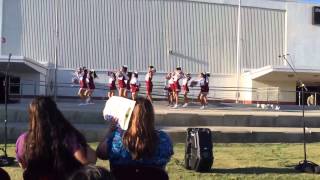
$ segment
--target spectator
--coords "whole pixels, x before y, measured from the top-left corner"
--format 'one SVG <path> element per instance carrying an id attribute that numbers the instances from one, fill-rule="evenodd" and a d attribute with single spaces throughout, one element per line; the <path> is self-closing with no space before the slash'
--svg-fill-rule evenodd
<path id="1" fill-rule="evenodd" d="M 115 166 L 128 165 L 144 165 L 162 168 L 164 168 L 169 161 L 171 156 L 173 155 L 173 147 L 170 139 L 167 134 L 161 131 L 155 130 L 154 123 L 155 117 L 153 107 L 151 102 L 144 98 L 137 98 L 136 102 L 127 131 L 122 130 L 116 124 L 115 120 L 112 121 L 110 128 L 104 140 L 98 145 L 97 152 L 97 156 L 102 159 L 109 160 L 111 169 Z"/>
<path id="2" fill-rule="evenodd" d="M 1 168 L 0 169 L 0 179 L 3 180 L 10 180 L 10 177 L 6 171 Z"/>
<path id="3" fill-rule="evenodd" d="M 307 99 L 307 104 L 308 106 L 315 105 L 315 100 L 314 95 L 310 95 Z"/>
<path id="4" fill-rule="evenodd" d="M 105 169 L 101 167 L 91 166 L 93 165 L 87 165 L 89 166 L 85 166 L 75 172 L 69 179 L 70 180 L 112 180 L 113 178 L 110 172 Z"/>
<path id="5" fill-rule="evenodd" d="M 64 179 L 74 171 L 79 168 L 84 164 L 95 163 L 96 161 L 96 157 L 95 153 L 88 145 L 84 136 L 69 123 L 58 109 L 54 101 L 48 97 L 38 97 L 32 101 L 29 107 L 29 128 L 27 132 L 22 134 L 18 139 L 16 143 L 16 157 L 21 167 L 25 170 L 24 175 L 25 179 L 39 179 L 45 177 L 48 179 Z"/>

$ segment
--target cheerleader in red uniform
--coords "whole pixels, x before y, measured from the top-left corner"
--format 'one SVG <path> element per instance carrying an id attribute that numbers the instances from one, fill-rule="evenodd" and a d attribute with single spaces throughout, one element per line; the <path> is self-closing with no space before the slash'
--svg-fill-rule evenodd
<path id="1" fill-rule="evenodd" d="M 209 81 L 210 73 L 201 73 L 200 76 L 199 85 L 200 83 L 200 92 L 198 96 L 198 98 L 202 106 L 201 105 L 200 109 L 205 109 L 207 107 L 208 101 L 207 96 L 209 92 Z"/>
<path id="2" fill-rule="evenodd" d="M 93 93 L 95 89 L 95 86 L 94 79 L 98 77 L 96 74 L 97 73 L 93 70 L 91 70 L 90 72 L 89 70 L 88 83 L 88 89 L 86 90 L 86 94 L 85 94 L 87 98 L 86 103 L 92 103 L 91 98 Z"/>
<path id="3" fill-rule="evenodd" d="M 132 77 L 130 83 L 130 88 L 132 100 L 136 100 L 136 99 L 138 95 L 140 84 L 138 80 L 138 72 L 134 72 L 132 75 Z"/>
<path id="4" fill-rule="evenodd" d="M 184 75 L 183 74 L 181 67 L 178 66 L 176 69 L 175 73 L 174 71 L 173 79 L 174 83 L 173 88 L 173 95 L 175 102 L 175 106 L 174 104 L 173 108 L 178 108 L 179 96 L 179 92 L 181 91 L 181 87 L 179 82 Z"/>
<path id="5" fill-rule="evenodd" d="M 109 90 L 107 96 L 108 98 L 112 98 L 110 97 L 114 96 L 116 88 L 116 76 L 114 72 L 110 72 L 108 73 L 110 77 L 109 76 L 109 80 L 108 84 Z"/>
<path id="6" fill-rule="evenodd" d="M 169 72 L 166 76 L 167 84 L 166 88 L 167 90 L 168 106 L 172 106 L 173 104 L 173 89 L 174 83 L 172 74 L 174 74 L 170 72 L 170 74 Z"/>
<path id="7" fill-rule="evenodd" d="M 85 99 L 86 95 L 85 97 L 85 93 L 88 87 L 87 80 L 88 70 L 84 68 L 83 69 L 82 75 L 81 73 L 79 80 L 80 86 L 80 88 L 78 94 L 79 95 L 81 99 Z"/>
<path id="8" fill-rule="evenodd" d="M 148 72 L 145 77 L 146 86 L 146 90 L 147 96 L 146 98 L 151 102 L 152 102 L 152 93 L 153 85 L 152 80 L 153 76 L 156 71 L 154 67 L 153 66 L 149 66 Z"/>
<path id="9" fill-rule="evenodd" d="M 184 105 L 181 107 L 187 107 L 188 105 L 188 101 L 189 103 L 188 97 L 189 89 L 188 84 L 191 79 L 191 77 L 190 73 L 187 73 L 183 79 L 182 80 L 182 86 L 184 98 Z"/>
<path id="10" fill-rule="evenodd" d="M 75 84 L 80 84 L 80 78 L 82 74 L 83 70 L 82 71 L 82 67 L 80 67 L 73 73 L 72 82 L 72 86 L 77 85 Z"/>
<path id="11" fill-rule="evenodd" d="M 119 96 L 124 97 L 125 97 L 126 93 L 125 95 L 126 91 L 125 93 L 127 87 L 126 80 L 128 80 L 127 73 L 127 66 L 125 65 L 123 65 L 120 71 L 117 72 L 116 77 L 117 75 L 118 84 L 119 92 Z"/>
<path id="12" fill-rule="evenodd" d="M 131 72 L 127 72 L 127 78 L 128 76 L 127 80 L 125 80 L 126 87 L 125 92 L 125 97 L 129 98 L 129 94 L 131 91 L 131 84 L 130 84 L 132 77 L 133 73 Z"/>

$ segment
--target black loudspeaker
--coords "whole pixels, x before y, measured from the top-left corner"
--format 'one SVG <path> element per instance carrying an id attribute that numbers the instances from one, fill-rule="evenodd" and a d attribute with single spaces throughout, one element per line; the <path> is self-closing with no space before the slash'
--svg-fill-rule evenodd
<path id="1" fill-rule="evenodd" d="M 194 170 L 198 172 L 205 172 L 210 171 L 214 160 L 213 151 L 213 146 L 211 133 L 210 129 L 206 128 L 188 128 L 187 131 L 187 135 L 185 147 L 185 168 L 190 170 Z"/>
<path id="2" fill-rule="evenodd" d="M 320 25 L 320 7 L 315 6 L 314 8 L 313 6 L 313 24 L 316 25 Z"/>

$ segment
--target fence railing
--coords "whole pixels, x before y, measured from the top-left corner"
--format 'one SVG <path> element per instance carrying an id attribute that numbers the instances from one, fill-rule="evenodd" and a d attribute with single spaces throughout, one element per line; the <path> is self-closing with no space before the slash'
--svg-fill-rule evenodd
<path id="1" fill-rule="evenodd" d="M 209 89 L 208 99 L 210 100 L 231 101 L 235 101 L 236 94 L 240 92 L 240 102 L 247 100 L 246 94 L 251 97 L 250 100 L 257 103 L 261 102 L 273 104 L 278 104 L 282 101 L 285 101 L 286 97 L 293 99 L 293 98 L 297 99 L 297 104 L 302 105 L 302 98 L 301 91 L 292 91 L 282 90 L 278 87 L 255 88 L 239 87 L 240 88 L 234 87 L 210 86 Z M 21 83 L 9 83 L 10 93 L 11 96 L 20 97 L 46 95 L 54 95 L 55 84 L 46 83 L 45 81 L 28 81 Z M 57 97 L 76 97 L 80 85 L 69 83 L 57 83 Z M 153 87 L 153 91 L 152 95 L 156 98 L 161 98 L 165 99 L 167 96 L 167 90 L 165 90 L 166 82 L 155 81 Z M 101 84 L 97 83 L 94 95 L 94 97 L 99 97 L 104 98 L 109 90 L 106 84 Z M 200 91 L 200 87 L 196 86 L 197 87 L 189 87 L 190 91 L 188 96 L 192 101 L 196 100 Z M 305 94 L 305 103 L 310 95 L 313 95 L 313 99 L 314 103 L 312 105 L 317 105 L 320 94 L 320 92 L 311 92 L 307 91 Z M 139 95 L 146 95 L 146 87 L 144 82 L 141 82 L 140 90 Z M 181 92 L 180 94 L 181 98 L 183 96 Z M 14 89 L 14 92 L 11 90 Z"/>

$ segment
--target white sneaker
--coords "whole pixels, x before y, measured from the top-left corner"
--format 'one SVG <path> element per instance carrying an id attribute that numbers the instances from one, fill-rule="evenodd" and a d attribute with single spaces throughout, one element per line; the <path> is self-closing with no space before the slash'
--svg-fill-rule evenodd
<path id="1" fill-rule="evenodd" d="M 184 108 L 188 106 L 188 103 L 185 103 L 182 107 Z"/>
<path id="2" fill-rule="evenodd" d="M 205 106 L 204 105 L 200 107 L 201 110 L 205 109 Z"/>
<path id="3" fill-rule="evenodd" d="M 178 105 L 176 104 L 171 108 L 177 109 L 178 107 Z"/>

